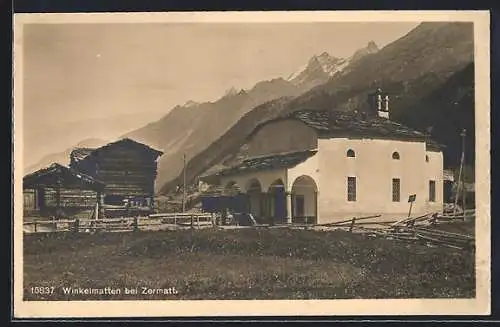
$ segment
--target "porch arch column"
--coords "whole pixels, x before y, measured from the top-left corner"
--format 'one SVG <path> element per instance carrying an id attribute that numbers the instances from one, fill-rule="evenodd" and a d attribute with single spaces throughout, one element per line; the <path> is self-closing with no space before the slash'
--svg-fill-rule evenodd
<path id="1" fill-rule="evenodd" d="M 292 194 L 289 192 L 287 192 L 286 195 L 286 222 L 287 224 L 291 224 L 292 222 Z"/>

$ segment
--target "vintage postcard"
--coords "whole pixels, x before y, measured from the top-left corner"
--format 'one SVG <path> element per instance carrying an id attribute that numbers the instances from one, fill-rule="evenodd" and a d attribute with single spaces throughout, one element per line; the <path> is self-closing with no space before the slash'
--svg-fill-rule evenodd
<path id="1" fill-rule="evenodd" d="M 155 317 L 397 315 L 486 315 L 490 313 L 490 120 L 489 13 L 485 11 L 374 11 L 312 12 L 241 12 L 18 14 L 14 17 L 14 253 L 14 313 L 16 318 Z"/>

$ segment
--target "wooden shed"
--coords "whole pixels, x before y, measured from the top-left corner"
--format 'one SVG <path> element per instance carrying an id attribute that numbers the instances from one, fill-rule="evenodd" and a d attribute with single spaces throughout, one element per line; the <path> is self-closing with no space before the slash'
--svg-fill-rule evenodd
<path id="1" fill-rule="evenodd" d="M 23 178 L 23 184 L 24 206 L 25 215 L 48 216 L 58 217 L 72 215 L 76 213 L 94 208 L 104 188 L 104 183 L 90 176 L 70 168 L 55 163 L 47 167 L 39 170 L 27 175 Z"/>
<path id="2" fill-rule="evenodd" d="M 120 206 L 126 204 L 133 207 L 148 207 L 152 209 L 154 201 L 155 183 L 157 172 L 157 159 L 164 153 L 146 145 L 127 138 L 120 140 L 95 149 L 83 148 L 74 149 L 70 156 L 70 167 L 103 182 L 105 186 L 103 192 L 103 200 L 105 205 L 115 205 Z"/>

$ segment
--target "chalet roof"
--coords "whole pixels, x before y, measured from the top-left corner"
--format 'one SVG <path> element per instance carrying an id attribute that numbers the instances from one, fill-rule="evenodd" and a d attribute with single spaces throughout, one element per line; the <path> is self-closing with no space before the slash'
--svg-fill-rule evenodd
<path id="1" fill-rule="evenodd" d="M 71 168 L 66 167 L 57 163 L 53 163 L 53 164 L 45 168 L 40 169 L 23 177 L 23 188 L 46 187 L 57 187 L 59 186 L 67 188 L 92 189 L 98 190 L 104 187 L 104 183 L 90 176 L 77 171 Z"/>
<path id="2" fill-rule="evenodd" d="M 124 145 L 137 147 L 142 148 L 150 152 L 157 157 L 163 155 L 163 152 L 155 149 L 145 144 L 136 141 L 129 138 L 125 138 L 109 143 L 101 147 L 94 150 L 94 152 L 97 152 L 102 151 L 111 147 L 118 145 Z"/>
<path id="3" fill-rule="evenodd" d="M 101 147 L 97 148 L 76 148 L 71 152 L 70 156 L 71 162 L 77 162 L 83 160 L 91 155 L 97 154 L 110 148 L 118 145 L 122 145 L 140 148 L 149 152 L 152 156 L 157 157 L 163 155 L 163 152 L 152 148 L 142 143 L 136 141 L 129 138 L 124 138 L 117 141 L 109 143 Z"/>
<path id="4" fill-rule="evenodd" d="M 307 150 L 305 151 L 293 152 L 280 154 L 276 154 L 265 156 L 249 158 L 234 166 L 216 172 L 211 176 L 223 176 L 244 173 L 252 171 L 257 171 L 281 168 L 291 168 L 303 162 L 310 157 L 316 154 L 317 150 Z"/>
<path id="5" fill-rule="evenodd" d="M 70 158 L 71 161 L 79 161 L 84 159 L 89 155 L 96 149 L 94 148 L 76 148 L 71 151 Z"/>
<path id="6" fill-rule="evenodd" d="M 405 140 L 421 140 L 425 141 L 429 148 L 438 150 L 444 146 L 437 143 L 429 138 L 423 133 L 404 125 L 388 119 L 373 115 L 361 113 L 337 111 L 317 111 L 312 110 L 308 111 L 299 111 L 293 112 L 287 117 L 300 120 L 308 126 L 318 131 L 320 135 L 328 137 L 364 137 L 385 138 Z"/>

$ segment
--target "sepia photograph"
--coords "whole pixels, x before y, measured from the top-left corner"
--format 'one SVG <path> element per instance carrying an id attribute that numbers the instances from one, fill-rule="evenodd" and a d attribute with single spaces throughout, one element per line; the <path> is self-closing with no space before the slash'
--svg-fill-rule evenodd
<path id="1" fill-rule="evenodd" d="M 489 13 L 485 12 L 279 12 L 18 14 L 14 16 L 14 275 L 14 314 L 25 317 L 301 315 L 370 314 L 489 314 L 490 305 Z"/>

